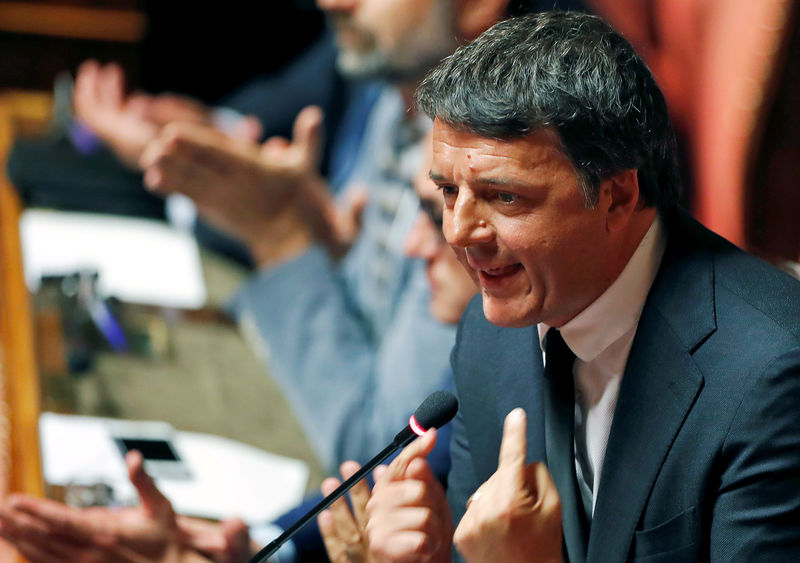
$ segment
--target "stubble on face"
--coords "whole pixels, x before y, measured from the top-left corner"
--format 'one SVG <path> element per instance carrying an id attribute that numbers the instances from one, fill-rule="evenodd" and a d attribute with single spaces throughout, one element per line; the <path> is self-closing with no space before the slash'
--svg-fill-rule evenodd
<path id="1" fill-rule="evenodd" d="M 443 58 L 453 52 L 457 46 L 453 0 L 364 0 L 354 13 L 329 15 L 336 33 L 339 52 L 337 64 L 344 75 L 354 79 L 380 78 L 395 81 L 417 80 Z"/>

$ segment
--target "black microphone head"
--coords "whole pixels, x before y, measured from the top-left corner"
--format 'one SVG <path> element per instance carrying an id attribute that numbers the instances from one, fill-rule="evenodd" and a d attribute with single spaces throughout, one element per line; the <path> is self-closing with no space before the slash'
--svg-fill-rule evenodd
<path id="1" fill-rule="evenodd" d="M 404 447 L 416 436 L 421 436 L 431 427 L 439 428 L 451 420 L 455 415 L 458 409 L 458 402 L 454 394 L 444 391 L 434 391 L 423 401 L 409 420 L 409 424 L 395 436 L 393 443 L 395 447 Z"/>
<path id="2" fill-rule="evenodd" d="M 415 412 L 413 417 L 421 428 L 426 430 L 432 427 L 439 428 L 451 420 L 455 415 L 458 409 L 458 402 L 456 398 L 452 393 L 445 391 L 435 391 L 428 396 L 420 405 Z"/>

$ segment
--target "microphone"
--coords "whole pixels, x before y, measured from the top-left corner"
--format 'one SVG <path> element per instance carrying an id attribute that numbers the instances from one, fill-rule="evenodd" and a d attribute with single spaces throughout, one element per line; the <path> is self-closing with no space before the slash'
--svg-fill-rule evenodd
<path id="1" fill-rule="evenodd" d="M 451 420 L 455 415 L 458 409 L 458 402 L 454 395 L 445 391 L 435 391 L 424 400 L 410 418 L 408 425 L 396 434 L 392 442 L 354 474 L 280 535 L 261 550 L 248 563 L 263 563 L 313 518 L 343 495 L 378 465 L 384 461 L 397 450 L 406 446 L 417 436 L 421 436 L 431 427 L 439 428 Z"/>

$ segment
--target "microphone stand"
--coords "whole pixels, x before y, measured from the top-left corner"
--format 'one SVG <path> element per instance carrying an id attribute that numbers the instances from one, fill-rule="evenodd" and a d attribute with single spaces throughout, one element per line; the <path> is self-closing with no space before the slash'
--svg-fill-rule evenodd
<path id="1" fill-rule="evenodd" d="M 330 494 L 324 498 L 308 512 L 279 536 L 258 552 L 254 557 L 250 559 L 249 563 L 263 563 L 313 518 L 342 496 L 360 480 L 398 449 L 407 446 L 417 435 L 407 429 L 397 435 L 391 444 L 385 448 Z"/>

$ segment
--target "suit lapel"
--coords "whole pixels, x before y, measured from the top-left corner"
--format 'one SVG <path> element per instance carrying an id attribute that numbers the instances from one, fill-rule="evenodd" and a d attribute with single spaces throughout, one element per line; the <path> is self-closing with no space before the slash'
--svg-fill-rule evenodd
<path id="1" fill-rule="evenodd" d="M 539 461 L 545 459 L 542 393 L 542 359 L 535 327 L 516 329 L 503 328 L 492 325 L 484 319 L 479 300 L 467 310 L 476 325 L 480 325 L 480 329 L 463 336 L 462 346 L 464 360 L 456 367 L 459 374 L 458 394 L 462 402 L 462 416 L 473 450 L 482 454 L 473 458 L 476 478 L 482 483 L 496 472 L 504 418 L 513 408 L 521 407 L 526 410 L 528 417 L 528 461 Z"/>
<path id="2" fill-rule="evenodd" d="M 634 531 L 662 462 L 685 417 L 689 411 L 702 384 L 702 377 L 693 365 L 690 355 L 675 338 L 653 339 L 640 343 L 631 354 L 625 371 L 604 461 L 592 525 L 588 551 L 588 561 L 626 561 Z M 663 334 L 669 332 L 669 327 L 655 314 L 640 323 L 640 329 L 657 330 Z"/>
<path id="3" fill-rule="evenodd" d="M 611 429 L 598 491 L 588 548 L 587 561 L 623 561 L 627 559 L 636 527 L 646 505 L 650 491 L 672 443 L 702 387 L 703 379 L 691 355 L 715 329 L 713 285 L 713 260 L 706 252 L 696 250 L 696 243 L 683 227 L 672 231 L 661 267 L 642 314 L 623 378 Z"/>

